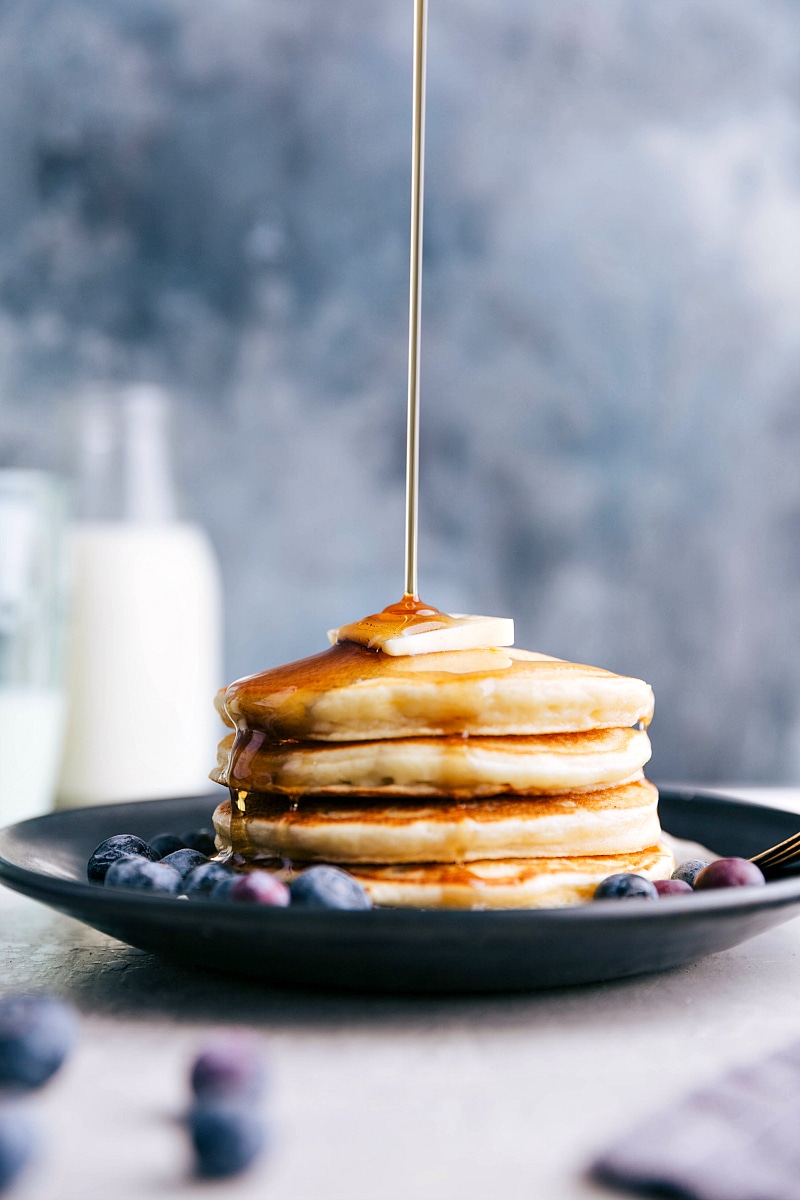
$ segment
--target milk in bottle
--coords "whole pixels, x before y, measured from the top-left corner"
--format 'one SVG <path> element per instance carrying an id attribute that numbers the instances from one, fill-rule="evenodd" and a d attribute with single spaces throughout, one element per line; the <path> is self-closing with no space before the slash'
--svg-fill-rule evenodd
<path id="1" fill-rule="evenodd" d="M 83 407 L 77 500 L 79 517 L 72 530 L 73 603 L 68 652 L 68 707 L 65 746 L 59 785 L 59 803 L 67 806 L 196 794 L 207 790 L 216 730 L 211 700 L 221 681 L 221 588 L 218 566 L 210 541 L 200 525 L 179 518 L 169 459 L 167 396 L 157 388 L 138 386 L 90 398 Z"/>

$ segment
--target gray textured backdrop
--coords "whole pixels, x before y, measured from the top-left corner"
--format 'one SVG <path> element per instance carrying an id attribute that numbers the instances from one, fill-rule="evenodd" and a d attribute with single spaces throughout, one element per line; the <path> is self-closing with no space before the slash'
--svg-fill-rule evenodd
<path id="1" fill-rule="evenodd" d="M 656 776 L 800 780 L 800 3 L 777 0 L 431 0 L 422 452 L 422 595 L 443 607 L 514 615 L 520 644 L 646 676 L 657 690 Z M 50 414 L 84 380 L 106 376 L 163 380 L 183 394 L 179 469 L 193 508 L 215 537 L 228 581 L 229 671 L 236 675 L 323 647 L 325 627 L 383 605 L 402 591 L 402 494 L 407 246 L 411 0 L 7 0 L 0 9 L 0 461 L 26 462 L 58 455 L 60 433 Z"/>

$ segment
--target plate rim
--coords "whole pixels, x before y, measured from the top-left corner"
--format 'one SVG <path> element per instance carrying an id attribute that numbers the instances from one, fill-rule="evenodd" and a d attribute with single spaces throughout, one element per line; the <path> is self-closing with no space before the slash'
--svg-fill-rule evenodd
<path id="1" fill-rule="evenodd" d="M 121 905 L 146 910 L 155 904 L 157 912 L 174 903 L 199 917 L 204 913 L 225 914 L 233 918 L 267 922 L 303 920 L 312 914 L 351 922 L 404 924 L 422 919 L 440 924 L 472 922 L 484 925 L 495 922 L 564 923 L 607 920 L 611 916 L 615 921 L 668 920 L 677 914 L 688 917 L 712 912 L 784 907 L 800 902 L 800 876 L 768 882 L 768 891 L 759 887 L 713 890 L 694 896 L 689 909 L 683 896 L 661 897 L 657 905 L 622 905 L 613 899 L 553 908 L 471 909 L 374 908 L 369 910 L 336 910 L 280 909 L 263 906 L 233 906 L 223 901 L 204 900 L 196 903 L 176 897 L 140 893 L 118 889 L 105 893 L 99 885 L 20 866 L 0 853 L 0 884 L 47 904 L 47 897 L 93 902 L 103 893 L 115 909 Z M 0 837 L 22 831 L 25 826 L 76 820 L 86 812 L 109 816 L 135 807 L 144 808 L 215 798 L 204 795 L 134 801 L 59 810 L 0 827 Z M 717 790 L 711 793 L 686 786 L 671 785 L 659 789 L 662 797 L 686 802 L 699 801 L 795 818 L 800 832 L 800 814 L 741 799 Z"/>

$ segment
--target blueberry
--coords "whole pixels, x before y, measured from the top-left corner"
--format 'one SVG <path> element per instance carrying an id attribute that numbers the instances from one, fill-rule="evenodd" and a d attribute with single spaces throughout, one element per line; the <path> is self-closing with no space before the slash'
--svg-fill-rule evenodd
<path id="1" fill-rule="evenodd" d="M 129 834 L 119 834 L 111 837 L 100 843 L 89 859 L 87 870 L 88 879 L 93 882 L 103 882 L 110 865 L 124 857 L 140 857 L 148 861 L 155 861 L 157 856 L 150 846 L 140 838 Z"/>
<path id="2" fill-rule="evenodd" d="M 162 833 L 149 840 L 149 844 L 159 860 L 179 850 L 185 848 L 182 840 L 178 835 L 171 833 Z"/>
<path id="3" fill-rule="evenodd" d="M 15 1109 L 0 1110 L 0 1192 L 4 1191 L 17 1177 L 30 1162 L 35 1154 L 39 1143 L 38 1131 L 26 1115 Z"/>
<path id="4" fill-rule="evenodd" d="M 188 897 L 192 899 L 201 899 L 208 898 L 217 884 L 229 878 L 233 873 L 232 869 L 221 863 L 210 861 L 196 867 L 188 874 L 183 883 L 183 889 Z"/>
<path id="5" fill-rule="evenodd" d="M 309 867 L 296 877 L 289 886 L 292 906 L 299 907 L 325 909 L 367 909 L 372 907 L 372 901 L 363 886 L 350 874 L 336 867 L 325 865 Z"/>
<path id="6" fill-rule="evenodd" d="M 215 836 L 213 829 L 204 828 L 202 829 L 189 831 L 180 835 L 184 846 L 188 848 L 196 850 L 209 858 L 214 856 L 217 852 Z"/>
<path id="7" fill-rule="evenodd" d="M 127 858 L 116 861 L 108 870 L 105 881 L 105 887 L 174 895 L 181 891 L 182 883 L 181 876 L 175 868 L 160 862 L 151 862 L 142 858 Z"/>
<path id="8" fill-rule="evenodd" d="M 206 856 L 192 849 L 183 848 L 166 855 L 161 861 L 162 864 L 170 866 L 178 872 L 183 881 L 192 870 L 210 861 Z"/>
<path id="9" fill-rule="evenodd" d="M 697 875 L 708 865 L 708 862 L 700 859 L 693 859 L 680 864 L 672 874 L 672 879 L 685 882 L 693 889 Z"/>
<path id="10" fill-rule="evenodd" d="M 196 1175 L 205 1178 L 223 1178 L 239 1174 L 248 1168 L 266 1146 L 266 1130 L 259 1115 L 245 1106 L 200 1104 L 189 1113 L 188 1122 L 196 1157 Z"/>
<path id="11" fill-rule="evenodd" d="M 620 873 L 607 876 L 597 887 L 594 894 L 594 899 L 643 899 L 654 900 L 658 898 L 658 893 L 653 883 L 640 875 L 629 873 Z"/>
<path id="12" fill-rule="evenodd" d="M 192 1090 L 197 1100 L 205 1104 L 241 1099 L 256 1102 L 264 1092 L 265 1074 L 263 1061 L 256 1043 L 243 1035 L 229 1034 L 217 1038 L 206 1046 L 193 1063 L 190 1079 Z"/>
<path id="13" fill-rule="evenodd" d="M 695 890 L 704 890 L 755 885 L 760 886 L 765 884 L 765 878 L 760 868 L 747 859 L 736 857 L 717 859 L 700 872 L 695 881 Z"/>
<path id="14" fill-rule="evenodd" d="M 223 899 L 239 903 L 284 907 L 289 905 L 290 901 L 289 889 L 277 876 L 267 871 L 256 870 L 236 876 L 232 882 L 224 881 L 216 887 L 212 895 L 212 899 Z"/>
<path id="15" fill-rule="evenodd" d="M 72 1049 L 77 1037 L 77 1021 L 73 1009 L 55 996 L 18 994 L 8 996 L 0 1002 L 0 1086 L 36 1088 L 47 1082 L 62 1065 Z"/>
<path id="16" fill-rule="evenodd" d="M 230 895 L 234 885 L 239 881 L 239 874 L 231 869 L 224 878 L 222 878 L 215 882 L 209 895 L 208 898 L 216 901 L 226 901 L 230 900 Z"/>
<path id="17" fill-rule="evenodd" d="M 692 890 L 691 886 L 685 881 L 680 879 L 671 878 L 667 880 L 659 880 L 655 881 L 654 885 L 659 896 L 691 894 Z"/>

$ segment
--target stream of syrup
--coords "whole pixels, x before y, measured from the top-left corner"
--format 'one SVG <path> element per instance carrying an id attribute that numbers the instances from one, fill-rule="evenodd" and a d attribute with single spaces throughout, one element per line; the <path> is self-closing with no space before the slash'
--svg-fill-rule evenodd
<path id="1" fill-rule="evenodd" d="M 416 599 L 418 595 L 417 550 L 418 510 L 419 419 L 420 374 L 421 295 L 423 248 L 424 170 L 427 37 L 427 0 L 415 0 L 413 59 L 411 207 L 410 252 L 408 388 L 406 483 L 405 562 L 405 597 Z"/>
<path id="2" fill-rule="evenodd" d="M 406 454 L 405 557 L 405 583 L 403 599 L 356 624 L 360 627 L 374 628 L 400 636 L 412 625 L 419 630 L 440 628 L 452 623 L 451 618 L 420 601 L 418 593 L 418 502 L 421 300 L 423 253 L 424 176 L 428 0 L 414 0 L 412 112 L 411 193 L 407 425 Z M 247 850 L 246 818 L 248 792 L 232 785 L 235 764 L 243 738 L 238 734 L 231 752 L 229 769 L 231 802 L 231 856 L 244 855 Z M 339 631 L 342 641 L 346 639 L 349 626 Z"/>

